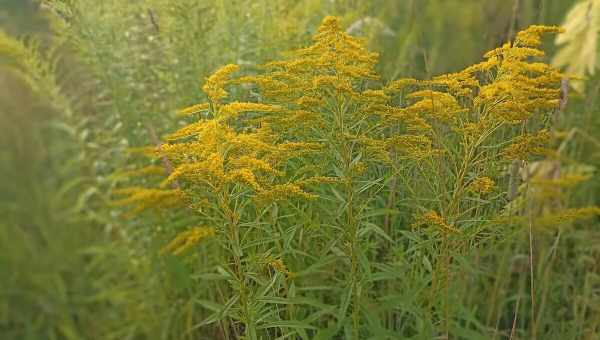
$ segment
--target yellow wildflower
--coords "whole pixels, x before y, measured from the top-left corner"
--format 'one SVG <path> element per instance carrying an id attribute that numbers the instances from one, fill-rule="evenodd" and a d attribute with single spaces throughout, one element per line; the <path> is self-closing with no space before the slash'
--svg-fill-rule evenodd
<path id="1" fill-rule="evenodd" d="M 429 137 L 422 135 L 410 135 L 400 135 L 391 137 L 387 142 L 390 147 L 400 153 L 400 158 L 418 160 L 420 160 L 441 154 L 441 150 L 433 148 L 432 142 Z"/>
<path id="2" fill-rule="evenodd" d="M 568 174 L 559 177 L 550 179 L 534 177 L 531 180 L 531 184 L 537 186 L 553 186 L 565 188 L 573 187 L 589 179 L 593 176 L 589 175 Z"/>
<path id="3" fill-rule="evenodd" d="M 161 186 L 164 187 L 173 182 L 181 178 L 193 182 L 205 182 L 210 183 L 218 187 L 226 181 L 226 177 L 224 167 L 224 159 L 218 154 L 215 153 L 205 159 L 206 160 L 190 163 L 185 163 L 178 165 L 170 175 L 162 182 Z"/>
<path id="4" fill-rule="evenodd" d="M 560 227 L 578 221 L 600 216 L 600 207 L 592 206 L 591 207 L 575 208 L 563 209 L 559 211 L 545 214 L 538 216 L 533 220 L 534 224 L 534 227 L 545 228 Z M 501 216 L 493 223 L 500 224 L 512 223 L 516 224 L 526 226 L 530 223 L 530 218 L 527 216 Z"/>
<path id="5" fill-rule="evenodd" d="M 412 225 L 413 229 L 423 225 L 426 225 L 439 227 L 446 231 L 457 232 L 461 231 L 452 226 L 447 223 L 437 212 L 431 210 L 419 215 L 415 218 L 415 222 Z"/>
<path id="6" fill-rule="evenodd" d="M 558 226 L 563 224 L 572 223 L 578 220 L 588 219 L 596 216 L 600 216 L 600 207 L 592 207 L 576 208 L 564 209 L 555 213 L 547 214 L 542 216 L 536 217 L 535 222 L 535 226 L 539 227 L 552 226 Z"/>
<path id="7" fill-rule="evenodd" d="M 236 169 L 229 171 L 227 179 L 229 182 L 233 182 L 242 183 L 248 186 L 257 191 L 262 189 L 262 186 L 258 182 L 257 178 L 250 168 L 241 168 L 240 169 Z"/>
<path id="8" fill-rule="evenodd" d="M 249 112 L 273 112 L 281 109 L 276 106 L 264 104 L 244 102 L 233 102 L 221 106 L 219 112 L 218 118 L 221 120 L 226 119 L 236 118 L 240 113 Z"/>
<path id="9" fill-rule="evenodd" d="M 281 176 L 282 172 L 276 169 L 268 162 L 264 160 L 244 155 L 237 158 L 230 160 L 230 164 L 236 167 L 240 167 L 252 169 L 261 171 L 272 174 L 277 176 Z"/>
<path id="10" fill-rule="evenodd" d="M 155 189 L 139 187 L 126 187 L 128 188 L 117 189 L 112 192 L 116 195 L 129 196 L 122 199 L 112 201 L 112 204 L 118 206 L 128 206 L 133 205 L 134 207 L 128 214 L 130 217 L 150 208 L 167 209 L 184 205 L 186 202 L 186 196 L 184 192 L 179 189 Z"/>
<path id="11" fill-rule="evenodd" d="M 199 104 L 196 104 L 186 108 L 180 110 L 178 113 L 179 116 L 187 116 L 200 112 L 205 111 L 209 109 L 210 105 L 209 103 L 203 103 Z"/>
<path id="12" fill-rule="evenodd" d="M 422 90 L 411 93 L 406 98 L 421 98 L 407 109 L 417 113 L 435 118 L 445 122 L 450 122 L 455 120 L 457 114 L 463 111 L 455 98 L 451 95 L 447 93 L 429 90 Z"/>
<path id="13" fill-rule="evenodd" d="M 526 160 L 532 155 L 541 155 L 549 153 L 546 145 L 550 139 L 550 133 L 546 130 L 542 130 L 534 134 L 526 134 L 515 138 L 512 144 L 505 148 L 502 152 L 502 154 L 505 158 L 515 160 Z"/>
<path id="14" fill-rule="evenodd" d="M 515 45 L 522 46 L 533 47 L 538 47 L 541 43 L 541 35 L 547 33 L 563 33 L 565 29 L 555 26 L 551 26 L 533 25 L 518 33 L 515 40 Z"/>
<path id="15" fill-rule="evenodd" d="M 317 198 L 317 196 L 313 194 L 308 193 L 302 189 L 299 185 L 292 183 L 286 183 L 272 186 L 268 189 L 261 191 L 257 196 L 257 200 L 260 202 L 272 202 L 290 199 L 290 198 L 313 199 Z"/>
<path id="16" fill-rule="evenodd" d="M 494 189 L 495 183 L 491 178 L 487 177 L 478 177 L 471 182 L 469 186 L 469 189 L 474 192 L 477 193 L 485 194 L 490 192 Z"/>
<path id="17" fill-rule="evenodd" d="M 201 120 L 185 126 L 177 131 L 165 137 L 167 140 L 172 141 L 182 138 L 188 137 L 200 134 L 206 131 L 214 131 L 217 129 L 221 129 L 224 127 L 219 126 L 218 121 L 210 119 L 212 120 Z"/>
<path id="18" fill-rule="evenodd" d="M 161 249 L 161 254 L 165 254 L 169 253 L 174 255 L 178 255 L 190 248 L 198 244 L 199 242 L 208 237 L 214 236 L 216 232 L 215 228 L 211 227 L 201 226 L 199 227 L 195 227 L 189 230 L 180 233 L 167 245 Z"/>
<path id="19" fill-rule="evenodd" d="M 270 258 L 268 264 L 274 269 L 278 272 L 283 274 L 287 277 L 289 278 L 293 278 L 295 276 L 293 272 L 292 272 L 288 269 L 283 261 L 284 260 Z"/>
<path id="20" fill-rule="evenodd" d="M 404 79 L 399 79 L 391 82 L 383 89 L 387 93 L 397 93 L 402 91 L 406 88 L 412 85 L 418 84 L 419 82 L 418 80 L 410 78 L 406 78 Z"/>
<path id="21" fill-rule="evenodd" d="M 295 182 L 299 185 L 303 185 L 324 184 L 333 184 L 340 183 L 341 179 L 337 177 L 319 176 L 314 176 Z"/>
<path id="22" fill-rule="evenodd" d="M 210 100 L 214 105 L 218 105 L 221 99 L 225 98 L 227 96 L 227 92 L 225 91 L 224 87 L 227 82 L 230 75 L 238 70 L 240 66 L 233 64 L 229 64 L 222 67 L 210 76 L 207 79 L 202 89 L 207 95 Z"/>

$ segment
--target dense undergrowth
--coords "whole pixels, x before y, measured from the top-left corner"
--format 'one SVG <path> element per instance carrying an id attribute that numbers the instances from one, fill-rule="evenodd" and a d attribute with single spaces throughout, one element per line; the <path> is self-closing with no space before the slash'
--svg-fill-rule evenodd
<path id="1" fill-rule="evenodd" d="M 375 3 L 302 1 L 293 5 L 285 1 L 83 1 L 44 1 L 44 19 L 52 34 L 21 40 L 0 34 L 3 94 L 1 112 L 4 145 L 15 146 L 2 151 L 0 250 L 0 334 L 9 339 L 326 339 L 593 339 L 600 334 L 599 251 L 597 177 L 598 147 L 595 93 L 598 81 L 593 76 L 568 91 L 568 76 L 550 65 L 540 46 L 552 46 L 545 33 L 560 33 L 559 27 L 524 24 L 559 20 L 545 18 L 566 9 L 566 2 L 486 2 Z M 484 23 L 487 11 L 504 13 L 510 28 L 487 21 L 486 41 L 476 42 L 481 33 L 467 28 Z M 438 35 L 450 25 L 464 28 L 454 42 L 462 42 L 463 52 Z M 575 37 L 560 39 L 564 55 L 581 42 Z M 472 13 L 462 23 L 438 13 Z M 417 26 L 428 17 L 439 19 L 437 27 Z M 396 22 L 393 14 L 404 11 L 411 14 Z"/>

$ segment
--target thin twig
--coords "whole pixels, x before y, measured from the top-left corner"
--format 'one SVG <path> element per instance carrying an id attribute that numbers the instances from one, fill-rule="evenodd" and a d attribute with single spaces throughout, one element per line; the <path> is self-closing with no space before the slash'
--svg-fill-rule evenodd
<path id="1" fill-rule="evenodd" d="M 160 27 L 158 23 L 158 21 L 155 14 L 153 10 L 149 8 L 148 11 L 149 16 L 151 23 L 156 31 L 156 33 L 160 33 Z"/>
<path id="2" fill-rule="evenodd" d="M 516 332 L 516 326 L 518 315 L 519 307 L 520 303 L 521 295 L 519 295 L 517 300 L 515 308 L 514 315 L 511 332 L 509 340 L 513 340 Z"/>
<path id="3" fill-rule="evenodd" d="M 507 41 L 511 41 L 514 38 L 515 34 L 515 27 L 517 22 L 517 18 L 520 7 L 520 0 L 514 0 L 512 11 L 511 21 L 510 21 L 509 25 L 509 29 L 507 35 Z"/>
<path id="4" fill-rule="evenodd" d="M 152 143 L 156 145 L 158 151 L 160 151 L 162 144 L 156 133 L 155 129 L 151 124 L 147 122 L 146 124 L 146 128 L 151 139 Z M 165 173 L 168 177 L 173 171 L 173 166 L 166 155 L 161 156 L 161 160 L 165 169 Z M 180 186 L 177 180 L 172 182 L 172 188 L 179 188 Z"/>
<path id="5" fill-rule="evenodd" d="M 530 283 L 531 307 L 532 332 L 531 339 L 536 340 L 536 332 L 535 305 L 535 295 L 534 276 L 533 253 L 533 214 L 532 207 L 533 203 L 531 198 L 530 198 L 527 206 L 528 214 L 529 251 Z M 526 185 L 526 193 L 529 194 L 529 184 L 530 180 L 529 165 L 526 163 L 524 166 L 526 173 L 527 182 Z"/>

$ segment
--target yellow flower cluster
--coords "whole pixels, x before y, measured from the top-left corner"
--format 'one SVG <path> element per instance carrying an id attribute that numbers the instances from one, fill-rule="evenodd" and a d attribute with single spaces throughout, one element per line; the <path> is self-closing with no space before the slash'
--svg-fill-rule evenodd
<path id="1" fill-rule="evenodd" d="M 210 102 L 194 105 L 180 111 L 183 116 L 202 113 L 197 120 L 166 136 L 167 143 L 158 148 L 145 148 L 142 153 L 168 159 L 174 169 L 163 181 L 159 189 L 131 189 L 119 204 L 137 204 L 140 211 L 152 205 L 174 206 L 186 197 L 193 197 L 194 202 L 211 202 L 218 206 L 232 196 L 247 195 L 258 205 L 293 199 L 311 200 L 317 197 L 305 189 L 312 184 L 341 184 L 352 190 L 357 178 L 370 174 L 370 167 L 413 166 L 442 178 L 430 187 L 438 197 L 449 197 L 444 215 L 449 220 L 458 220 L 464 192 L 489 193 L 496 187 L 494 179 L 483 176 L 468 182 L 475 163 L 482 164 L 487 161 L 501 162 L 510 159 L 521 160 L 536 154 L 545 154 L 550 134 L 545 130 L 537 131 L 536 119 L 557 108 L 561 75 L 556 69 L 532 59 L 544 55 L 539 48 L 541 34 L 560 31 L 556 27 L 533 26 L 517 35 L 516 39 L 486 54 L 484 61 L 455 73 L 438 76 L 430 80 L 400 79 L 384 85 L 375 71 L 378 55 L 367 50 L 364 42 L 342 30 L 338 17 L 325 17 L 310 46 L 290 52 L 289 58 L 264 64 L 256 76 L 231 77 L 240 68 L 236 65 L 226 65 L 207 78 L 202 88 Z M 227 101 L 226 85 L 252 84 L 258 88 L 260 103 Z M 460 231 L 434 210 L 417 216 L 414 226 L 428 225 L 452 232 Z M 513 124 L 526 122 L 530 134 L 519 135 Z M 177 244 L 187 244 L 184 240 L 195 240 L 196 234 L 185 234 Z M 219 206 L 228 215 L 234 216 L 227 206 Z M 322 163 L 308 171 L 311 162 Z M 178 189 L 166 190 L 166 186 L 176 184 Z M 506 144 L 492 138 L 500 135 Z M 300 175 L 289 173 L 301 167 Z M 272 266 L 283 270 L 277 261 Z M 328 177 L 334 171 L 337 177 Z"/>
<path id="2" fill-rule="evenodd" d="M 443 217 L 440 216 L 437 212 L 433 211 L 428 211 L 415 217 L 415 221 L 412 225 L 413 229 L 425 225 L 438 227 L 447 232 L 460 232 L 460 231 L 446 222 Z"/>
<path id="3" fill-rule="evenodd" d="M 220 120 L 224 120 L 228 119 L 237 118 L 240 113 L 249 112 L 274 112 L 280 109 L 277 106 L 256 103 L 240 102 L 233 102 L 224 105 L 220 107 L 218 116 L 217 116 Z"/>
<path id="4" fill-rule="evenodd" d="M 323 128 L 334 121 L 341 125 L 343 120 L 356 121 L 360 116 L 377 115 L 384 107 L 389 98 L 382 90 L 372 90 L 364 86 L 368 83 L 380 79 L 374 68 L 378 58 L 377 54 L 368 52 L 363 41 L 348 34 L 341 29 L 339 18 L 326 16 L 313 39 L 314 43 L 309 47 L 292 52 L 289 60 L 271 62 L 264 65 L 265 73 L 261 75 L 240 78 L 241 82 L 253 83 L 258 86 L 265 101 L 275 105 L 282 110 L 277 113 L 264 118 L 282 133 L 298 136 L 312 132 L 316 129 Z M 353 108 L 339 112 L 340 105 Z"/>
<path id="5" fill-rule="evenodd" d="M 279 201 L 286 200 L 291 198 L 314 199 L 318 197 L 313 194 L 308 193 L 302 189 L 299 185 L 292 183 L 283 184 L 275 185 L 267 189 L 260 191 L 257 197 L 259 202 Z"/>
<path id="6" fill-rule="evenodd" d="M 266 127 L 251 132 L 239 133 L 224 123 L 217 120 L 211 120 L 191 124 L 172 135 L 168 138 L 195 136 L 192 140 L 179 143 L 173 143 L 164 146 L 162 152 L 176 165 L 174 170 L 162 185 L 164 186 L 176 180 L 182 180 L 193 185 L 202 185 L 213 191 L 218 191 L 230 184 L 242 184 L 256 192 L 264 199 L 266 193 L 280 190 L 278 186 L 270 184 L 273 178 L 283 176 L 283 172 L 277 169 L 285 160 L 311 151 L 310 145 L 303 143 L 273 143 L 273 137 Z"/>
<path id="7" fill-rule="evenodd" d="M 210 107 L 210 103 L 203 103 L 199 104 L 196 104 L 189 107 L 183 109 L 178 112 L 179 117 L 180 116 L 188 116 L 192 115 L 196 113 L 207 111 Z"/>
<path id="8" fill-rule="evenodd" d="M 139 212 L 151 207 L 173 207 L 185 196 L 193 197 L 197 201 L 205 201 L 221 194 L 230 193 L 237 185 L 245 188 L 261 202 L 275 201 L 294 197 L 307 199 L 315 198 L 293 183 L 277 184 L 276 178 L 284 176 L 284 172 L 279 169 L 289 159 L 320 150 L 319 144 L 300 142 L 277 142 L 279 137 L 274 134 L 266 122 L 261 122 L 257 125 L 247 124 L 241 132 L 235 127 L 244 119 L 239 114 L 251 112 L 262 114 L 276 112 L 280 109 L 276 106 L 267 104 L 239 102 L 224 103 L 220 101 L 227 96 L 224 86 L 231 81 L 230 74 L 239 68 L 234 65 L 227 65 L 208 78 L 203 88 L 212 104 L 198 104 L 183 110 L 186 115 L 205 110 L 212 114 L 191 123 L 166 136 L 167 143 L 158 148 L 149 149 L 143 152 L 167 159 L 174 170 L 162 181 L 159 189 L 134 188 L 121 189 L 120 194 L 130 196 L 114 203 L 120 205 L 137 204 L 135 211 Z M 173 191 L 165 188 L 176 183 L 179 187 Z"/>
<path id="9" fill-rule="evenodd" d="M 539 46 L 542 43 L 540 38 L 543 34 L 550 33 L 563 33 L 565 30 L 562 28 L 555 26 L 549 26 L 533 25 L 518 33 L 515 40 L 515 43 L 520 46 L 535 47 Z"/>
<path id="10" fill-rule="evenodd" d="M 278 272 L 283 274 L 287 277 L 292 279 L 295 275 L 295 274 L 289 270 L 283 261 L 284 260 L 270 258 L 268 264 L 274 269 Z"/>
<path id="11" fill-rule="evenodd" d="M 485 194 L 490 192 L 494 189 L 495 185 L 495 183 L 491 178 L 487 177 L 478 177 L 471 182 L 469 186 L 469 189 L 474 192 L 477 193 Z"/>
<path id="12" fill-rule="evenodd" d="M 555 178 L 551 179 L 543 178 L 539 178 L 535 177 L 529 182 L 533 185 L 538 186 L 546 186 L 555 187 L 568 188 L 573 187 L 585 181 L 589 180 L 593 176 L 589 175 L 568 174 Z"/>
<path id="13" fill-rule="evenodd" d="M 186 250 L 198 244 L 199 242 L 208 237 L 214 236 L 216 232 L 215 228 L 211 227 L 202 226 L 198 227 L 195 227 L 189 230 L 180 233 L 167 245 L 161 249 L 161 253 L 165 254 L 169 253 L 174 255 L 178 255 L 182 253 Z"/>
<path id="14" fill-rule="evenodd" d="M 546 130 L 542 130 L 533 134 L 526 134 L 516 137 L 511 145 L 507 147 L 502 151 L 502 155 L 508 159 L 515 160 L 525 160 L 532 155 L 542 155 L 550 153 L 547 145 L 550 140 L 551 134 Z"/>
<path id="15" fill-rule="evenodd" d="M 485 57 L 492 61 L 496 75 L 492 82 L 481 87 L 479 94 L 474 100 L 474 104 L 491 117 L 507 123 L 518 123 L 527 119 L 533 114 L 542 110 L 552 110 L 558 107 L 560 90 L 559 89 L 560 80 L 562 76 L 558 70 L 544 63 L 529 62 L 530 57 L 544 56 L 544 52 L 536 48 L 540 45 L 540 35 L 547 32 L 557 32 L 554 28 L 545 28 L 541 26 L 536 26 L 519 33 L 517 40 L 513 43 L 508 43 L 497 49 L 487 53 Z"/>
<path id="16" fill-rule="evenodd" d="M 539 227 L 554 227 L 565 224 L 572 223 L 576 221 L 591 218 L 596 216 L 600 216 L 600 207 L 584 207 L 582 208 L 576 208 L 564 209 L 555 213 L 544 215 L 540 217 L 536 218 L 535 225 Z"/>
<path id="17" fill-rule="evenodd" d="M 416 98 L 420 99 L 410 106 L 409 110 L 419 115 L 430 117 L 448 123 L 455 121 L 459 113 L 463 111 L 455 97 L 454 97 L 448 93 L 429 90 L 422 90 L 408 94 L 407 98 L 411 99 Z"/>
<path id="18" fill-rule="evenodd" d="M 402 159 L 421 160 L 441 155 L 443 150 L 434 148 L 431 138 L 425 135 L 417 135 L 405 134 L 391 137 L 387 143 L 390 148 L 398 152 L 398 156 Z"/>
<path id="19" fill-rule="evenodd" d="M 547 213 L 536 217 L 533 222 L 533 226 L 539 228 L 546 228 L 550 229 L 562 227 L 578 221 L 600 216 L 600 207 L 591 206 L 591 207 L 574 208 L 562 209 L 558 211 Z M 530 218 L 527 216 L 502 216 L 494 222 L 499 225 L 508 224 L 514 224 L 526 226 L 530 223 Z"/>
<path id="20" fill-rule="evenodd" d="M 116 206 L 133 206 L 132 210 L 127 215 L 132 216 L 151 208 L 169 209 L 170 208 L 182 206 L 187 202 L 185 193 L 178 189 L 156 189 L 140 187 L 130 187 L 114 190 L 113 194 L 117 195 L 128 196 L 119 200 L 115 200 L 111 203 Z"/>
<path id="21" fill-rule="evenodd" d="M 208 78 L 202 88 L 202 89 L 207 95 L 211 103 L 216 106 L 220 103 L 220 101 L 228 95 L 224 87 L 229 81 L 229 76 L 233 73 L 239 70 L 239 66 L 234 64 L 229 64 L 224 66 L 219 69 Z"/>

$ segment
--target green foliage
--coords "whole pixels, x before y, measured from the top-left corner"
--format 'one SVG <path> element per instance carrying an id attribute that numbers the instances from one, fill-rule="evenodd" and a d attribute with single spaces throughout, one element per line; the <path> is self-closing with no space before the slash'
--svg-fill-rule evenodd
<path id="1" fill-rule="evenodd" d="M 4 1 L 0 7 L 0 42 L 0 143 L 0 183 L 0 338 L 15 339 L 353 339 L 426 339 L 446 337 L 461 339 L 595 339 L 600 333 L 600 279 L 600 247 L 594 208 L 577 208 L 600 204 L 600 183 L 595 172 L 600 163 L 596 93 L 600 87 L 594 68 L 596 31 L 584 20 L 593 1 L 531 0 L 284 1 L 160 0 L 43 0 L 40 5 L 29 1 Z M 513 38 L 520 29 L 531 24 L 559 24 L 573 4 L 564 26 L 576 28 L 559 37 L 555 62 L 571 74 L 588 68 L 586 87 L 568 95 L 569 105 L 521 124 L 502 125 L 471 159 L 469 143 L 453 123 L 432 120 L 431 145 L 444 150 L 445 157 L 410 159 L 400 150 L 390 150 L 391 164 L 378 149 L 389 135 L 408 132 L 404 120 L 391 125 L 359 111 L 336 123 L 334 109 L 350 110 L 364 104 L 357 98 L 341 100 L 325 82 L 312 91 L 313 70 L 302 74 L 302 94 L 318 94 L 328 100 L 314 109 L 326 120 L 302 122 L 274 111 L 244 110 L 226 123 L 241 139 L 254 132 L 260 117 L 268 117 L 278 145 L 289 139 L 311 145 L 311 153 L 275 164 L 277 172 L 263 173 L 238 160 L 228 165 L 228 171 L 245 169 L 255 172 L 261 187 L 228 182 L 230 215 L 217 213 L 228 205 L 206 207 L 200 199 L 187 210 L 150 212 L 123 219 L 124 210 L 114 205 L 115 188 L 131 183 L 141 187 L 159 186 L 167 167 L 183 165 L 190 160 L 157 158 L 149 162 L 138 154 L 174 142 L 162 136 L 217 112 L 194 107 L 192 117 L 177 116 L 179 109 L 209 99 L 197 87 L 222 64 L 239 63 L 247 80 L 227 83 L 229 112 L 231 101 L 297 108 L 251 81 L 279 70 L 261 67 L 270 60 L 293 61 L 298 55 L 288 51 L 308 45 L 325 15 L 337 15 L 351 36 L 365 36 L 370 50 L 381 54 L 375 69 L 383 79 L 351 82 L 356 91 L 376 89 L 403 75 L 429 80 L 394 93 L 388 105 L 407 111 L 438 101 L 452 111 L 436 75 L 455 72 L 479 61 L 482 54 Z M 544 127 L 552 132 L 551 152 L 523 164 L 496 160 L 513 137 Z M 287 179 L 310 198 L 258 202 L 255 198 Z M 214 198 L 192 177 L 181 176 L 176 184 L 198 198 Z M 235 150 L 236 138 L 229 140 L 228 162 L 244 155 L 266 160 L 274 154 Z M 460 114 L 460 127 L 478 117 L 475 110 Z M 433 90 L 429 97 L 407 96 L 413 90 Z M 476 79 L 494 79 L 498 71 L 492 68 Z M 30 33 L 41 27 L 35 36 L 14 40 L 15 33 Z M 472 105 L 466 97 L 457 101 L 461 107 Z M 468 230 L 456 235 L 451 229 Z M 591 218 L 574 220 L 577 214 Z"/>

